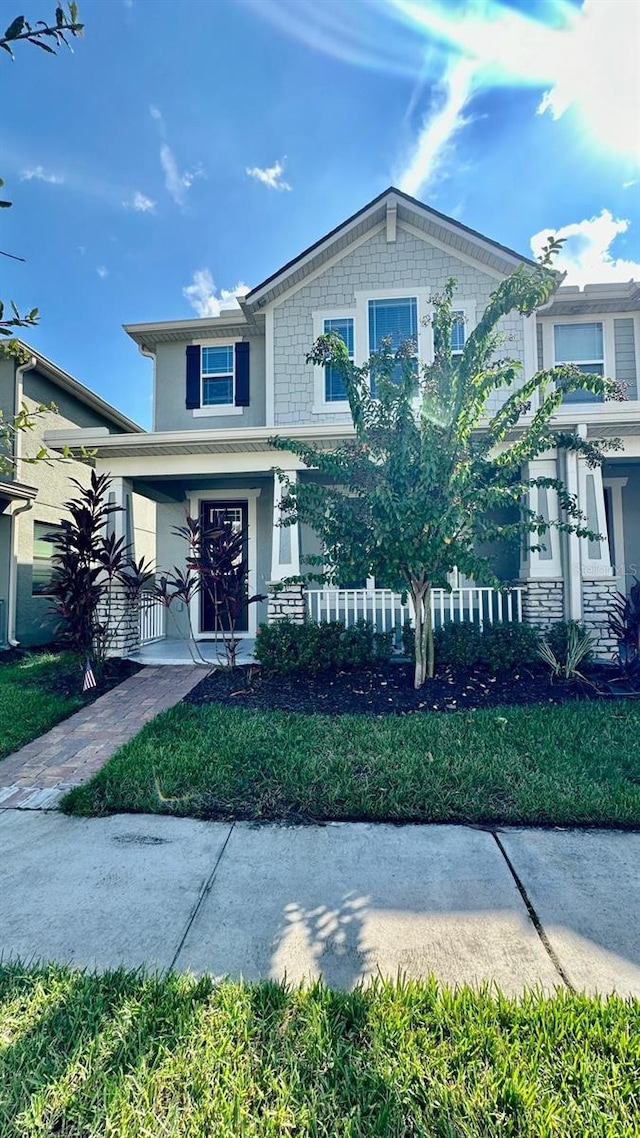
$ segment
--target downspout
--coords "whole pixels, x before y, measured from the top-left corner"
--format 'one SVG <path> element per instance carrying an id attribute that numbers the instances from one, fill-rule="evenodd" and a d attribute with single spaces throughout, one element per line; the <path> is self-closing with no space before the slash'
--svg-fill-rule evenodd
<path id="1" fill-rule="evenodd" d="M 17 604 L 18 527 L 16 521 L 16 517 L 32 508 L 31 500 L 11 513 L 10 552 L 8 590 L 7 641 L 10 647 L 17 647 L 19 642 L 16 638 Z M 17 366 L 15 374 L 15 392 L 14 415 L 18 416 L 22 408 L 23 398 L 23 381 L 25 373 L 35 368 L 37 361 L 32 355 L 27 363 Z M 14 479 L 19 482 L 21 474 L 22 431 L 14 431 Z"/>

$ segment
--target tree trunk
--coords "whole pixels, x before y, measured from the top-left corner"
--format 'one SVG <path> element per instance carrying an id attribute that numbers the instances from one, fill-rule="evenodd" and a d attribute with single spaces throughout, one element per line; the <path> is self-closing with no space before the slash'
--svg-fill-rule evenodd
<path id="1" fill-rule="evenodd" d="M 431 583 L 424 585 L 411 585 L 411 597 L 415 623 L 414 632 L 415 657 L 414 688 L 419 689 L 425 682 L 426 678 L 432 678 L 434 673 L 434 652 L 433 631 L 431 617 Z"/>

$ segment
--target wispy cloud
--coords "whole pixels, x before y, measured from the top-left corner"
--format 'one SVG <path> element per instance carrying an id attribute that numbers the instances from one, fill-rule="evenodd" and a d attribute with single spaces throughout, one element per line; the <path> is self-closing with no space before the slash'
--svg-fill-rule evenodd
<path id="1" fill-rule="evenodd" d="M 426 117 L 411 155 L 399 179 L 399 188 L 410 195 L 416 195 L 423 184 L 434 177 L 450 154 L 455 136 L 468 122 L 464 112 L 472 89 L 475 67 L 469 60 L 462 60 L 451 69 L 437 92 L 438 109 Z"/>
<path id="2" fill-rule="evenodd" d="M 218 317 L 222 310 L 238 308 L 238 297 L 242 297 L 250 291 L 248 286 L 240 281 L 233 289 L 223 289 L 218 293 L 210 270 L 205 267 L 194 272 L 192 282 L 183 288 L 183 295 L 189 302 L 199 317 Z"/>
<path id="3" fill-rule="evenodd" d="M 131 209 L 137 212 L 146 213 L 150 213 L 155 212 L 156 206 L 156 202 L 152 199 L 139 191 L 135 191 L 130 199 L 123 201 L 124 208 Z"/>
<path id="4" fill-rule="evenodd" d="M 155 104 L 149 106 L 150 115 L 158 125 L 158 129 L 160 136 L 163 140 L 160 147 L 160 161 L 164 176 L 165 186 L 170 196 L 177 205 L 183 206 L 188 192 L 196 178 L 202 175 L 202 170 L 199 166 L 193 169 L 181 171 L 179 167 L 174 153 L 167 140 L 167 133 L 166 126 L 162 112 Z"/>
<path id="5" fill-rule="evenodd" d="M 282 191 L 290 191 L 292 188 L 290 184 L 283 180 L 282 176 L 284 172 L 284 163 L 285 159 L 274 162 L 274 166 L 263 168 L 256 166 L 246 168 L 246 174 L 250 177 L 260 182 L 271 189 Z"/>
<path id="6" fill-rule="evenodd" d="M 107 278 L 109 274 L 109 270 L 103 265 L 98 265 L 96 268 L 96 272 L 99 278 L 103 280 Z"/>
<path id="7" fill-rule="evenodd" d="M 624 189 L 628 189 L 638 184 L 639 179 L 630 179 L 623 182 L 622 187 Z"/>
<path id="8" fill-rule="evenodd" d="M 611 249 L 616 238 L 628 231 L 630 223 L 628 219 L 614 218 L 609 210 L 603 209 L 598 216 L 572 223 L 556 230 L 552 227 L 545 228 L 531 238 L 531 248 L 537 259 L 550 234 L 566 240 L 554 266 L 568 274 L 564 283 L 581 286 L 587 283 L 625 282 L 631 279 L 640 280 L 640 263 L 615 256 Z"/>
<path id="9" fill-rule="evenodd" d="M 48 171 L 41 165 L 36 166 L 24 169 L 20 173 L 20 180 L 25 181 L 38 180 L 53 185 L 60 185 L 65 183 L 65 176 Z"/>

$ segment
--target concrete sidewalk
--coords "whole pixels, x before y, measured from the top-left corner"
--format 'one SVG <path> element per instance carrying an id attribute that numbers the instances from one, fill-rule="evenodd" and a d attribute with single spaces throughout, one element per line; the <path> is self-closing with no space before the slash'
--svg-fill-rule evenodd
<path id="1" fill-rule="evenodd" d="M 321 827 L 289 827 L 210 823 L 156 816 L 125 816 L 84 820 L 53 813 L 0 812 L 0 952 L 6 957 L 63 961 L 99 969 L 118 966 L 187 969 L 224 976 L 301 978 L 322 975 L 330 985 L 348 987 L 375 974 L 422 976 L 432 972 L 445 984 L 495 982 L 508 994 L 536 985 L 548 991 L 564 985 L 586 991 L 640 996 L 640 891 L 638 887 L 640 833 L 510 830 L 493 833 L 470 827 L 333 824 Z"/>

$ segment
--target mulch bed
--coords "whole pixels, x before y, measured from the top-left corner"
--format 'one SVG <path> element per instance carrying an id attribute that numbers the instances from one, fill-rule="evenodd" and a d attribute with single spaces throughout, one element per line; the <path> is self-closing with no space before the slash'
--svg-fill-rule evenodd
<path id="1" fill-rule="evenodd" d="M 271 673 L 255 665 L 230 669 L 220 668 L 213 671 L 186 696 L 184 702 L 196 704 L 220 703 L 231 706 L 305 713 L 395 715 L 432 711 L 451 712 L 512 705 L 541 704 L 555 705 L 570 700 L 592 700 L 613 694 L 605 686 L 609 669 L 592 670 L 586 681 L 551 681 L 545 668 L 524 667 L 508 673 L 494 674 L 483 668 L 440 667 L 434 678 L 417 691 L 413 688 L 413 668 L 407 664 L 393 663 L 379 666 L 313 675 L 284 675 Z"/>

